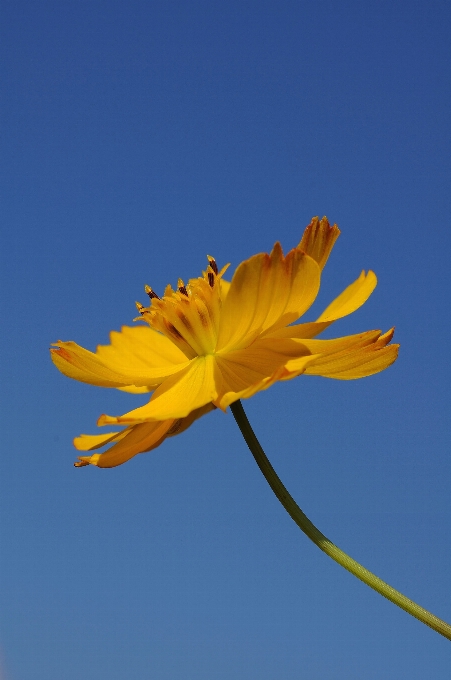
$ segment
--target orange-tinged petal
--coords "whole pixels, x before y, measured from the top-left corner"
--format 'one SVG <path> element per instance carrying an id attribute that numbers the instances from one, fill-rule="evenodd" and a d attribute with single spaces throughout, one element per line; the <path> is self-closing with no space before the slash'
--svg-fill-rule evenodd
<path id="1" fill-rule="evenodd" d="M 352 347 L 339 351 L 318 356 L 307 366 L 305 373 L 307 374 L 345 380 L 362 378 L 380 372 L 389 366 L 396 360 L 399 348 L 398 344 L 388 345 L 393 335 L 393 330 L 382 335 L 378 334 L 370 344 L 357 343 Z"/>
<path id="2" fill-rule="evenodd" d="M 298 249 L 294 249 L 284 258 L 280 244 L 276 243 L 270 255 L 261 253 L 250 258 L 239 265 L 233 277 L 227 297 L 222 308 L 217 347 L 217 351 L 239 349 L 248 345 L 260 334 L 270 329 L 286 325 L 296 320 L 310 307 L 316 297 L 319 288 L 320 278 L 319 266 L 314 260 Z"/>
<path id="3" fill-rule="evenodd" d="M 125 362 L 121 366 L 117 363 L 110 367 L 97 355 L 81 347 L 72 341 L 66 342 L 59 341 L 56 345 L 59 349 L 51 350 L 52 360 L 60 371 L 67 376 L 83 382 L 105 387 L 122 387 L 130 385 L 145 386 L 160 384 L 166 377 L 175 373 L 189 365 L 189 361 L 185 359 L 184 363 L 176 364 L 169 363 L 156 367 L 150 366 L 144 371 L 137 373 L 133 372 L 133 365 L 129 371 Z"/>
<path id="4" fill-rule="evenodd" d="M 288 270 L 291 268 L 291 280 L 288 287 L 288 295 L 286 299 L 278 293 L 282 278 L 287 278 L 286 273 L 275 268 L 273 277 L 268 281 L 267 294 L 271 299 L 269 310 L 262 327 L 262 332 L 283 327 L 299 318 L 310 308 L 317 296 L 320 284 L 320 270 L 316 262 L 297 248 L 289 252 L 284 263 Z"/>
<path id="5" fill-rule="evenodd" d="M 302 339 L 300 342 L 313 354 L 329 355 L 334 353 L 366 346 L 374 343 L 382 337 L 388 337 L 388 334 L 381 336 L 381 331 L 377 330 L 373 330 L 357 334 L 331 339 L 324 340 L 320 339 Z M 391 335 L 383 345 L 387 344 L 393 335 L 393 331 L 391 331 Z"/>
<path id="6" fill-rule="evenodd" d="M 327 261 L 334 244 L 340 233 L 337 224 L 331 226 L 325 216 L 321 221 L 315 216 L 305 230 L 303 237 L 298 247 L 314 259 L 322 270 Z"/>
<path id="7" fill-rule="evenodd" d="M 111 441 L 120 442 L 120 445 L 115 445 L 103 453 L 89 456 L 81 456 L 75 466 L 79 467 L 90 464 L 105 468 L 119 465 L 125 462 L 135 455 L 155 449 L 168 437 L 176 436 L 187 429 L 198 419 L 215 408 L 212 404 L 208 404 L 203 407 L 191 412 L 188 417 L 182 419 L 163 421 L 153 421 L 131 426 L 120 432 L 103 435 L 82 435 L 74 440 L 75 447 L 80 450 L 94 450 Z"/>
<path id="8" fill-rule="evenodd" d="M 186 417 L 194 410 L 214 401 L 217 397 L 216 372 L 215 362 L 213 356 L 209 355 L 199 357 L 191 361 L 189 366 L 178 373 L 167 378 L 154 392 L 151 399 L 147 404 L 119 417 L 103 416 L 99 419 L 98 424 L 124 424 L 140 422 L 147 420 L 157 420 L 176 419 Z"/>
<path id="9" fill-rule="evenodd" d="M 378 339 L 375 344 L 379 347 L 385 347 L 392 339 L 394 335 L 395 328 L 394 327 L 390 329 L 385 333 L 380 335 Z"/>
<path id="10" fill-rule="evenodd" d="M 363 305 L 370 296 L 377 284 L 377 279 L 375 274 L 370 270 L 367 275 L 363 270 L 358 279 L 348 286 L 324 311 L 317 320 L 317 322 L 332 322 L 350 314 Z"/>
<path id="11" fill-rule="evenodd" d="M 134 456 L 140 453 L 151 450 L 159 445 L 163 441 L 174 422 L 172 419 L 167 421 L 158 421 L 141 423 L 126 429 L 121 440 L 104 453 L 87 456 L 80 456 L 78 466 L 89 464 L 104 468 L 114 467 L 123 463 L 129 460 Z"/>
<path id="12" fill-rule="evenodd" d="M 60 371 L 67 376 L 74 379 L 99 386 L 110 387 L 119 387 L 131 382 L 110 369 L 92 353 L 73 342 L 67 342 L 59 341 L 56 345 L 58 349 L 51 349 L 51 358 L 53 362 Z"/>
<path id="13" fill-rule="evenodd" d="M 265 349 L 264 357 L 257 351 L 248 356 L 249 348 L 227 354 L 224 360 L 218 362 L 227 389 L 218 397 L 217 404 L 222 410 L 238 399 L 247 398 L 259 391 L 266 389 L 277 381 L 289 380 L 302 374 L 313 374 L 342 379 L 354 379 L 377 373 L 393 363 L 397 355 L 398 345 L 386 346 L 393 336 L 393 329 L 382 335 L 379 331 L 371 331 L 346 337 L 329 340 L 319 340 L 307 339 L 287 341 L 274 339 L 264 338 L 253 343 L 261 350 Z M 276 360 L 277 347 L 284 343 L 285 348 L 285 361 Z M 268 372 L 268 376 L 255 380 L 258 366 Z M 271 361 L 274 371 L 270 376 Z M 228 360 L 231 355 L 235 361 Z"/>

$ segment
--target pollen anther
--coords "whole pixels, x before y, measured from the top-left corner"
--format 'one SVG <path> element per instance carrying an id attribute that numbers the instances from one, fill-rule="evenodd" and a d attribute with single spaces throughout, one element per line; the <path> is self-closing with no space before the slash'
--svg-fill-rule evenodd
<path id="1" fill-rule="evenodd" d="M 157 299 L 159 300 L 160 298 L 150 286 L 146 285 L 145 287 L 145 291 L 151 300 L 152 299 Z"/>
<path id="2" fill-rule="evenodd" d="M 188 297 L 188 292 L 184 284 L 183 280 L 179 279 L 178 280 L 178 291 L 185 296 Z"/>
<path id="3" fill-rule="evenodd" d="M 218 275 L 218 268 L 216 262 L 214 258 L 210 256 L 207 256 L 210 266 L 213 271 L 215 275 Z"/>
<path id="4" fill-rule="evenodd" d="M 175 327 L 172 323 L 168 322 L 165 319 L 165 325 L 169 332 L 177 339 L 183 339 L 183 337 Z"/>

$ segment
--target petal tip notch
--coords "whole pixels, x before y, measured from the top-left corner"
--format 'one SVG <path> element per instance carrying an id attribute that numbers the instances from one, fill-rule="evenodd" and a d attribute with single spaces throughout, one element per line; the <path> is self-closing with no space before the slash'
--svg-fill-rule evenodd
<path id="1" fill-rule="evenodd" d="M 326 216 L 321 219 L 320 221 L 318 217 L 314 217 L 306 228 L 304 234 L 298 247 L 315 260 L 318 264 L 321 270 L 323 269 L 334 245 L 340 233 L 339 227 L 335 224 L 331 226 Z"/>

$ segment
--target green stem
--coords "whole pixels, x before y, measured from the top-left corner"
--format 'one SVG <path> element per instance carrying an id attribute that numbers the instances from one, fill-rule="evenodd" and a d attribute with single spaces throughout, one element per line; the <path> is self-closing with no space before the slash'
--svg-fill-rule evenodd
<path id="1" fill-rule="evenodd" d="M 451 641 L 451 626 L 406 597 L 376 576 L 341 550 L 319 531 L 302 511 L 282 483 L 265 454 L 252 429 L 240 401 L 235 401 L 230 408 L 247 444 L 267 482 L 287 512 L 303 532 L 324 552 L 339 564 L 370 587 L 417 619 Z"/>

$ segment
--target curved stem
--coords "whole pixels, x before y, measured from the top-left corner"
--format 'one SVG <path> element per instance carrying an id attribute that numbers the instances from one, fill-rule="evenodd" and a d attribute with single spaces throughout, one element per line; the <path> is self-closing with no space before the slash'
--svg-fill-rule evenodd
<path id="1" fill-rule="evenodd" d="M 451 640 L 451 626 L 400 593 L 357 562 L 335 545 L 320 531 L 313 524 L 299 507 L 282 483 L 265 454 L 254 433 L 240 401 L 235 401 L 230 407 L 236 421 L 250 450 L 269 485 L 287 512 L 303 532 L 324 552 L 339 564 L 370 587 L 401 608 L 446 638 Z"/>

